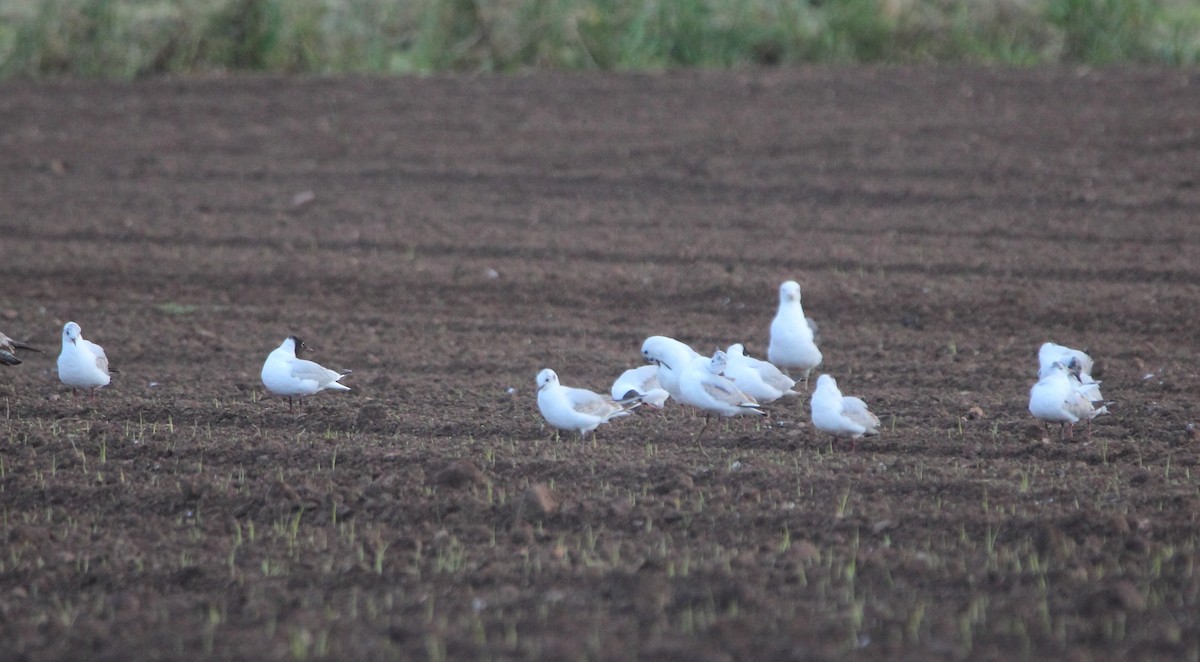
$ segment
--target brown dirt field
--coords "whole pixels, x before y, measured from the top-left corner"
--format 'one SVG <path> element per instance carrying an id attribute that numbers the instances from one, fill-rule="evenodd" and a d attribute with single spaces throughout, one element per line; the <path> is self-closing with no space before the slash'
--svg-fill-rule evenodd
<path id="1" fill-rule="evenodd" d="M 1186 426 L 1197 418 L 1196 328 L 1200 321 L 1200 73 L 1174 70 L 812 69 L 770 71 L 304 80 L 244 78 L 131 82 L 10 82 L 0 85 L 0 330 L 49 350 L 1 373 L 0 657 L 7 659 L 836 659 L 1196 659 L 1199 655 L 1200 444 Z M 642 338 L 667 333 L 706 351 L 740 340 L 762 357 L 779 282 L 792 277 L 803 284 L 805 311 L 820 323 L 826 370 L 882 416 L 885 432 L 851 450 L 809 430 L 807 401 L 775 407 L 768 425 L 725 424 L 700 446 L 692 439 L 701 422 L 677 406 L 602 426 L 597 441 L 551 437 L 535 407 L 534 374 L 552 366 L 566 383 L 603 390 L 622 369 L 639 364 Z M 1039 343 L 1049 339 L 1090 350 L 1113 406 L 1088 439 L 1045 438 L 1026 409 Z M 329 367 L 353 369 L 350 393 L 322 393 L 296 414 L 259 384 L 261 360 L 290 332 L 303 336 Z M 61 325 L 74 319 L 121 373 L 94 399 L 73 399 L 54 372 Z"/>

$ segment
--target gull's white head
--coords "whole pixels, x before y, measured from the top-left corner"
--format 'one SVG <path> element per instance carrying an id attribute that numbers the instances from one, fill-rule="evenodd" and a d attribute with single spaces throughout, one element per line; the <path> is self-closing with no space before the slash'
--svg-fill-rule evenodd
<path id="1" fill-rule="evenodd" d="M 800 285 L 795 281 L 787 281 L 781 284 L 779 292 L 780 296 L 780 302 L 785 303 L 794 302 L 799 303 L 801 299 L 801 294 Z"/>
<path id="2" fill-rule="evenodd" d="M 726 370 L 728 357 L 725 352 L 718 349 L 711 358 L 707 366 L 708 371 L 716 375 L 720 375 Z"/>
<path id="3" fill-rule="evenodd" d="M 65 342 L 66 340 L 74 345 L 81 336 L 81 327 L 75 322 L 71 321 L 66 324 L 63 329 L 63 337 Z"/>
<path id="4" fill-rule="evenodd" d="M 536 381 L 538 390 L 540 391 L 550 385 L 557 385 L 559 382 L 557 375 L 552 369 L 542 369 L 537 375 Z"/>
<path id="5" fill-rule="evenodd" d="M 740 343 L 736 343 L 729 346 L 726 351 L 727 355 L 737 357 L 744 357 L 744 345 Z"/>
<path id="6" fill-rule="evenodd" d="M 819 389 L 837 389 L 836 380 L 831 375 L 823 374 L 818 377 L 816 388 Z"/>
<path id="7" fill-rule="evenodd" d="M 643 358 L 650 363 L 665 365 L 668 369 L 672 369 L 670 365 L 667 361 L 667 356 L 669 352 L 668 345 L 671 339 L 663 336 L 651 336 L 644 341 L 641 351 Z"/>
<path id="8" fill-rule="evenodd" d="M 1047 355 L 1055 349 L 1055 343 L 1049 342 L 1044 342 L 1039 348 L 1038 353 L 1040 358 Z"/>

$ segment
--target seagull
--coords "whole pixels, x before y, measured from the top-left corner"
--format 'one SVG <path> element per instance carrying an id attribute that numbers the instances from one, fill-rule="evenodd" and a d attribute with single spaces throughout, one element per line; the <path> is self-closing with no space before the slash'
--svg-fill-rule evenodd
<path id="1" fill-rule="evenodd" d="M 809 373 L 822 362 L 822 355 L 814 342 L 814 330 L 805 317 L 801 305 L 801 292 L 799 284 L 794 281 L 787 281 L 781 284 L 779 291 L 779 308 L 770 328 L 770 340 L 768 348 L 768 360 L 789 375 L 794 371 L 801 373 L 807 391 Z"/>
<path id="2" fill-rule="evenodd" d="M 810 402 L 812 423 L 819 430 L 837 437 L 850 438 L 853 450 L 854 441 L 864 436 L 873 436 L 878 435 L 879 420 L 868 408 L 865 402 L 856 397 L 844 397 L 838 388 L 836 381 L 831 375 L 825 374 L 820 376 Z"/>
<path id="3" fill-rule="evenodd" d="M 1096 408 L 1095 401 L 1088 395 L 1091 385 L 1082 384 L 1071 372 L 1066 364 L 1056 361 L 1031 389 L 1030 394 L 1029 411 L 1037 418 L 1045 422 L 1047 426 L 1054 421 L 1060 424 L 1060 437 L 1072 438 L 1074 425 L 1081 420 L 1087 421 L 1088 435 L 1090 439 L 1090 419 L 1108 412 L 1106 404 Z"/>
<path id="4" fill-rule="evenodd" d="M 738 388 L 761 404 L 768 404 L 786 396 L 798 396 L 798 392 L 791 389 L 797 383 L 782 372 L 772 363 L 744 355 L 744 345 L 740 344 L 732 344 L 726 349 L 727 364 L 723 374 L 736 384 Z"/>
<path id="5" fill-rule="evenodd" d="M 62 350 L 58 358 L 57 363 L 59 377 L 62 382 L 73 389 L 89 389 L 95 396 L 95 389 L 108 385 L 111 379 L 108 360 L 102 347 L 83 338 L 81 334 L 81 327 L 72 321 L 64 324 L 63 333 Z"/>
<path id="6" fill-rule="evenodd" d="M 18 349 L 37 352 L 41 353 L 41 350 L 19 341 L 17 341 L 0 332 L 0 364 L 7 365 L 17 365 L 23 362 L 16 355 L 14 351 Z"/>
<path id="7" fill-rule="evenodd" d="M 695 407 L 705 412 L 705 423 L 697 437 L 697 440 L 706 429 L 712 414 L 727 417 L 742 415 L 766 415 L 754 398 L 741 391 L 734 383 L 722 374 L 727 366 L 727 357 L 725 352 L 718 350 L 708 361 L 702 358 L 691 360 L 683 370 L 679 380 L 680 393 L 677 399 L 681 402 Z"/>
<path id="8" fill-rule="evenodd" d="M 584 389 L 562 386 L 555 371 L 547 368 L 542 370 L 537 374 L 536 381 L 538 389 L 538 408 L 545 420 L 556 429 L 577 431 L 582 439 L 590 432 L 594 432 L 598 426 L 618 417 L 627 416 L 630 410 L 640 405 L 641 401 L 636 398 L 616 400 L 607 396 Z"/>
<path id="9" fill-rule="evenodd" d="M 660 386 L 658 378 L 658 365 L 646 365 L 627 370 L 619 376 L 612 386 L 611 395 L 614 400 L 623 400 L 637 397 L 643 403 L 655 409 L 662 409 L 670 394 Z"/>
<path id="10" fill-rule="evenodd" d="M 1094 363 L 1093 359 L 1084 352 L 1050 342 L 1045 342 L 1040 347 L 1038 352 L 1039 368 L 1039 379 L 1049 374 L 1055 362 L 1060 362 L 1069 367 L 1070 361 L 1075 360 L 1081 373 L 1089 379 L 1084 380 L 1081 375 L 1081 381 L 1089 382 Z"/>
<path id="11" fill-rule="evenodd" d="M 660 386 L 676 399 L 680 399 L 680 376 L 689 363 L 696 359 L 706 359 L 685 343 L 666 336 L 651 336 L 644 341 L 641 351 L 645 360 L 658 366 L 658 379 Z"/>
<path id="12" fill-rule="evenodd" d="M 289 411 L 293 406 L 293 398 L 298 398 L 303 405 L 303 397 L 315 394 L 325 389 L 345 391 L 352 390 L 338 381 L 351 371 L 339 372 L 325 368 L 315 362 L 297 358 L 297 351 L 310 350 L 300 337 L 292 335 L 285 339 L 281 345 L 270 353 L 264 363 L 261 374 L 263 385 L 273 394 L 288 397 Z"/>
<path id="13" fill-rule="evenodd" d="M 1065 365 L 1070 373 L 1084 386 L 1084 393 L 1092 402 L 1098 402 L 1103 400 L 1099 387 L 1100 382 L 1096 381 L 1091 375 L 1094 364 L 1093 359 L 1084 352 L 1050 342 L 1045 342 L 1039 349 L 1038 355 L 1039 363 L 1038 379 L 1048 376 L 1053 369 L 1053 364 L 1059 362 Z"/>

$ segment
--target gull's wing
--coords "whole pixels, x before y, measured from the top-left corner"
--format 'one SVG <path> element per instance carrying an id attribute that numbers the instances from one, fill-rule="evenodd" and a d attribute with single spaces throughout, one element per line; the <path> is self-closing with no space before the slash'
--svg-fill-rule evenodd
<path id="1" fill-rule="evenodd" d="M 0 333 L 0 352 L 5 352 L 11 355 L 15 355 L 15 350 L 20 349 L 43 353 L 43 351 L 37 348 L 12 338 L 1 332 Z"/>
<path id="2" fill-rule="evenodd" d="M 1097 408 L 1091 399 L 1082 392 L 1073 387 L 1068 393 L 1063 403 L 1063 408 L 1081 420 L 1087 420 L 1093 418 L 1101 414 L 1108 413 L 1106 405 Z"/>
<path id="3" fill-rule="evenodd" d="M 783 373 L 779 368 L 770 362 L 750 357 L 745 357 L 750 361 L 750 365 L 757 371 L 764 383 L 786 394 L 794 393 L 792 390 L 796 382 Z"/>
<path id="4" fill-rule="evenodd" d="M 658 367 L 654 365 L 647 365 L 627 370 L 618 377 L 614 382 L 611 392 L 613 399 L 625 399 L 632 391 L 639 395 L 647 393 L 660 387 L 658 379 Z"/>
<path id="5" fill-rule="evenodd" d="M 843 397 L 842 404 L 843 413 L 845 417 L 867 429 L 867 434 L 871 434 L 875 432 L 880 424 L 879 420 L 868 408 L 865 402 L 856 397 Z"/>
<path id="6" fill-rule="evenodd" d="M 323 386 L 337 380 L 341 375 L 335 371 L 323 367 L 312 361 L 301 359 L 296 359 L 290 363 L 290 368 L 292 376 L 298 379 L 316 381 L 319 385 Z"/>
<path id="7" fill-rule="evenodd" d="M 106 374 L 110 373 L 108 359 L 102 347 L 85 339 L 79 339 L 95 358 L 97 368 Z"/>
<path id="8" fill-rule="evenodd" d="M 577 412 L 603 418 L 607 418 L 622 412 L 626 409 L 612 399 L 585 389 L 561 386 L 561 388 L 572 408 Z"/>
<path id="9" fill-rule="evenodd" d="M 737 407 L 757 408 L 758 404 L 754 399 L 740 390 L 734 383 L 727 379 L 716 375 L 707 375 L 701 385 L 706 394 L 717 401 Z"/>

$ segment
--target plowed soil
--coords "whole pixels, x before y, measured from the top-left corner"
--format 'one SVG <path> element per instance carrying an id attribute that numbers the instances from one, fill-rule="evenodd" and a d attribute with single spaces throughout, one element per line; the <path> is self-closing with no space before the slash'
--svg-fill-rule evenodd
<path id="1" fill-rule="evenodd" d="M 403 78 L 8 82 L 0 86 L 0 330 L 48 350 L 0 373 L 0 657 L 7 659 L 897 659 L 1196 659 L 1200 652 L 1196 407 L 1200 277 L 1200 77 L 1192 70 L 816 69 L 762 71 Z M 585 441 L 546 429 L 535 405 L 534 374 L 551 366 L 566 384 L 605 390 L 619 371 L 638 365 L 644 337 L 670 334 L 707 353 L 736 341 L 763 357 L 780 281 L 800 281 L 806 313 L 819 323 L 826 371 L 880 414 L 884 434 L 848 447 L 810 429 L 807 397 L 773 405 L 767 422 L 725 421 L 696 440 L 703 419 L 677 405 L 616 420 Z M 1026 411 L 1043 340 L 1084 348 L 1093 356 L 1112 412 L 1064 441 Z M 302 336 L 325 366 L 351 369 L 349 393 L 321 393 L 293 412 L 258 381 L 264 356 L 290 334 Z M 60 329 L 74 319 L 121 373 L 94 397 L 74 396 L 55 377 Z"/>

